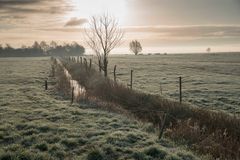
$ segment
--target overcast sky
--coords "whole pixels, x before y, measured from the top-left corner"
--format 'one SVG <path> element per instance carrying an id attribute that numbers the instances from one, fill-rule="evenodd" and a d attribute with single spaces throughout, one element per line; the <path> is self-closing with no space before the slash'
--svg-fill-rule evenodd
<path id="1" fill-rule="evenodd" d="M 22 44 L 31 44 L 35 40 L 44 40 L 46 41 L 55 40 L 59 42 L 70 41 L 76 41 L 83 44 L 82 37 L 82 29 L 87 22 L 90 16 L 101 14 L 105 12 L 110 13 L 119 19 L 119 23 L 126 31 L 123 48 L 127 46 L 128 42 L 133 39 L 138 39 L 143 45 L 144 52 L 205 52 L 207 47 L 211 47 L 213 51 L 240 51 L 240 0 L 50 0 L 0 0 L 0 43 L 9 43 L 16 47 Z"/>

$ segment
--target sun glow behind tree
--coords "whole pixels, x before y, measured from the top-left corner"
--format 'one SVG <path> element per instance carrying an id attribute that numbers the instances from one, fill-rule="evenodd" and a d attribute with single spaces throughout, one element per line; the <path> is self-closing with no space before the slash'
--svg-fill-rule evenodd
<path id="1" fill-rule="evenodd" d="M 81 17 L 88 18 L 95 15 L 100 15 L 104 13 L 109 13 L 113 15 L 119 20 L 119 24 L 123 25 L 127 15 L 128 15 L 128 11 L 127 7 L 126 0 L 72 0 L 68 2 L 72 5 L 73 10 L 66 14 L 65 18 L 68 20 L 69 18 L 76 17 Z"/>

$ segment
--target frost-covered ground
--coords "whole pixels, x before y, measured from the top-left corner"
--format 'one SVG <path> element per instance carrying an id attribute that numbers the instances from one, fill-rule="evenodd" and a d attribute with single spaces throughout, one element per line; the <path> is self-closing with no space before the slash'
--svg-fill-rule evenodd
<path id="1" fill-rule="evenodd" d="M 184 146 L 178 146 L 168 139 L 158 140 L 157 131 L 152 124 L 144 124 L 123 115 L 100 110 L 91 106 L 76 104 L 70 105 L 70 100 L 65 100 L 58 96 L 55 91 L 55 78 L 48 77 L 50 70 L 50 62 L 49 58 L 0 58 L 0 131 L 0 160 L 41 160 L 65 160 L 73 159 L 88 160 L 125 160 L 129 159 L 133 160 L 146 159 L 183 160 L 187 159 L 192 160 L 204 159 L 209 158 L 204 156 L 199 158 L 191 152 L 186 150 Z M 49 82 L 49 91 L 44 91 L 44 82 L 47 77 Z"/>
<path id="2" fill-rule="evenodd" d="M 183 76 L 183 101 L 191 103 L 201 107 L 206 107 L 213 109 L 222 110 L 233 113 L 240 113 L 240 54 L 228 53 L 230 54 L 187 54 L 165 55 L 154 55 L 142 56 L 144 55 L 136 56 L 131 55 L 112 56 L 109 60 L 109 76 L 113 76 L 112 71 L 115 64 L 117 65 L 117 78 L 125 84 L 129 83 L 130 77 L 130 70 L 134 69 L 134 78 L 133 87 L 136 89 L 154 94 L 161 94 L 161 87 L 162 89 L 162 95 L 173 99 L 178 100 L 178 76 Z"/>

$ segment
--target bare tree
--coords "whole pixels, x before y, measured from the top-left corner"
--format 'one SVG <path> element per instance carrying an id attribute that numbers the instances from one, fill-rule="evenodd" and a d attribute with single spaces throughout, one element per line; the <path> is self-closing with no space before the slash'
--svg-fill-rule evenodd
<path id="1" fill-rule="evenodd" d="M 211 48 L 207 48 L 206 50 L 209 54 L 211 52 Z"/>
<path id="2" fill-rule="evenodd" d="M 136 55 L 140 52 L 142 51 L 142 47 L 140 42 L 136 40 L 134 40 L 130 42 L 129 46 L 131 51 Z"/>
<path id="3" fill-rule="evenodd" d="M 113 49 L 120 44 L 121 41 L 123 37 L 124 33 L 120 28 L 118 25 L 118 21 L 113 17 L 106 14 L 99 16 L 94 16 L 90 19 L 89 24 L 89 28 L 85 28 L 85 31 L 87 40 L 86 40 L 88 45 L 95 53 L 98 59 L 98 61 L 99 69 L 104 71 L 104 74 L 106 78 L 108 74 L 107 68 L 108 70 L 108 56 Z"/>
<path id="4" fill-rule="evenodd" d="M 41 49 L 45 52 L 43 53 L 47 53 L 47 51 L 48 51 L 50 47 L 49 46 L 45 41 L 41 41 L 39 45 L 40 45 Z"/>

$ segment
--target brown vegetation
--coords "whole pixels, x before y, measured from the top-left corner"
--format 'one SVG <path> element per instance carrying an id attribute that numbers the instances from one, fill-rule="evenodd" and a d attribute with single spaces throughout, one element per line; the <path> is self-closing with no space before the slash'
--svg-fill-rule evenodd
<path id="1" fill-rule="evenodd" d="M 130 89 L 105 77 L 95 70 L 93 69 L 87 69 L 81 65 L 84 64 L 70 62 L 66 60 L 62 60 L 63 64 L 68 70 L 74 79 L 78 81 L 80 85 L 84 86 L 89 97 L 96 97 L 104 101 L 106 101 L 119 106 L 133 114 L 134 116 L 142 121 L 151 122 L 157 126 L 161 120 L 162 113 L 166 113 L 168 114 L 166 126 L 167 129 L 165 135 L 172 138 L 177 142 L 188 145 L 191 148 L 203 154 L 211 154 L 214 158 L 229 159 L 239 159 L 240 155 L 240 119 L 222 112 L 216 112 L 190 106 L 186 104 L 181 104 L 177 102 L 170 101 L 162 97 L 138 92 Z"/>

